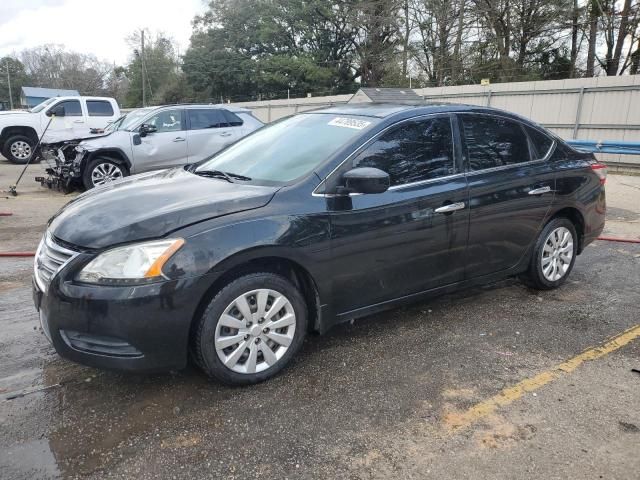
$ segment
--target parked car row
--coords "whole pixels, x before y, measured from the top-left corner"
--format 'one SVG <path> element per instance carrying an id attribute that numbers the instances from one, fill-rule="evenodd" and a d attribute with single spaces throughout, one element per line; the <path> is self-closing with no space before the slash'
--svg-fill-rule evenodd
<path id="1" fill-rule="evenodd" d="M 95 367 L 147 371 L 183 368 L 191 357 L 209 376 L 231 384 L 250 384 L 270 378 L 292 361 L 308 330 L 326 332 L 332 325 L 430 296 L 517 275 L 536 289 L 554 289 L 566 281 L 580 252 L 604 230 L 606 169 L 591 154 L 577 152 L 559 138 L 523 118 L 494 109 L 459 105 L 405 106 L 407 105 L 345 105 L 302 113 L 265 126 L 206 160 L 207 151 L 224 147 L 224 138 L 200 138 L 203 129 L 244 136 L 243 126 L 257 126 L 246 112 L 199 106 L 179 106 L 133 112 L 112 126 L 108 136 L 79 143 L 78 156 L 89 165 L 114 165 L 124 175 L 123 162 L 107 162 L 107 146 L 117 145 L 132 163 L 126 172 L 146 171 L 149 164 L 171 167 L 191 157 L 195 163 L 109 182 L 74 199 L 51 220 L 36 254 L 33 295 L 45 333 L 61 356 Z M 192 134 L 198 150 L 188 150 Z M 231 125 L 237 117 L 243 125 Z"/>
<path id="2" fill-rule="evenodd" d="M 48 99 L 29 111 L 0 112 L 0 150 L 10 162 L 25 164 L 32 156 L 40 138 L 43 154 L 56 164 L 48 170 L 50 178 L 41 178 L 42 183 L 61 185 L 67 188 L 77 185 L 89 189 L 132 174 L 197 162 L 216 153 L 237 140 L 262 127 L 263 123 L 253 116 L 250 110 L 226 105 L 177 105 L 143 108 L 121 115 L 116 101 L 112 98 L 92 97 L 60 97 Z"/>
<path id="3" fill-rule="evenodd" d="M 137 109 L 122 116 L 108 126 L 103 135 L 57 143 L 49 145 L 56 151 L 57 170 L 53 173 L 67 185 L 77 183 L 88 189 L 108 183 L 126 176 L 148 171 L 168 168 L 198 162 L 225 148 L 232 143 L 264 125 L 253 116 L 250 110 L 226 105 L 172 105 Z"/>

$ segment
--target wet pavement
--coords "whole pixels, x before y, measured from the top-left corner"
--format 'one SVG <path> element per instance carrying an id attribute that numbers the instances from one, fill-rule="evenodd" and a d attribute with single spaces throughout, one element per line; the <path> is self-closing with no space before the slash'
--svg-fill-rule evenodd
<path id="1" fill-rule="evenodd" d="M 640 465 L 640 374 L 640 338 L 585 364 L 464 428 L 453 430 L 446 419 L 527 378 L 531 378 L 640 323 L 640 245 L 598 242 L 581 254 L 567 284 L 554 292 L 536 292 L 513 279 L 391 311 L 335 328 L 325 336 L 310 336 L 292 366 L 273 380 L 253 387 L 229 388 L 210 381 L 194 368 L 163 375 L 139 376 L 107 372 L 76 365 L 57 357 L 39 330 L 29 287 L 32 259 L 0 259 L 0 479 L 65 478 L 467 478 L 598 478 L 637 479 Z M 43 225 L 33 222 L 29 229 L 39 233 Z M 0 222 L 0 242 L 7 230 Z"/>

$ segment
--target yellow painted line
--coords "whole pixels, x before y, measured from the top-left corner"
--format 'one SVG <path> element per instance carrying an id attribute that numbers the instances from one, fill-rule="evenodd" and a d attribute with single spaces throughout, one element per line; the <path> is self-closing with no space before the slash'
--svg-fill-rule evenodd
<path id="1" fill-rule="evenodd" d="M 640 325 L 636 325 L 598 347 L 589 348 L 580 354 L 556 366 L 533 377 L 524 380 L 503 390 L 494 396 L 477 404 L 466 411 L 458 413 L 451 412 L 444 416 L 444 424 L 451 429 L 456 430 L 467 427 L 493 413 L 501 407 L 507 406 L 522 397 L 525 393 L 534 391 L 540 388 L 565 374 L 571 373 L 584 362 L 598 359 L 628 344 L 640 336 Z"/>

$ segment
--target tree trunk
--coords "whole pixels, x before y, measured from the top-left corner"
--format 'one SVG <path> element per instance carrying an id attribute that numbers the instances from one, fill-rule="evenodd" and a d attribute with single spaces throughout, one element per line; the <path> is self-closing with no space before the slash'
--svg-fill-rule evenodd
<path id="1" fill-rule="evenodd" d="M 458 83 L 462 78 L 462 59 L 460 54 L 462 46 L 462 37 L 464 25 L 464 21 L 465 9 L 466 0 L 460 0 L 459 7 L 458 19 L 458 23 L 455 42 L 454 47 L 454 60 L 453 79 Z"/>
<path id="2" fill-rule="evenodd" d="M 619 68 L 621 55 L 624 42 L 627 35 L 628 22 L 631 4 L 631 0 L 625 0 L 621 15 L 621 19 L 613 56 L 607 59 L 607 63 L 606 72 L 608 76 L 613 76 L 617 75 Z M 615 14 L 614 10 L 611 15 Z"/>
<path id="3" fill-rule="evenodd" d="M 404 80 L 407 76 L 408 64 L 408 49 L 410 33 L 409 16 L 409 0 L 405 0 L 403 6 L 404 12 L 405 28 L 405 32 L 403 46 L 403 54 L 402 77 Z"/>
<path id="4" fill-rule="evenodd" d="M 632 60 L 631 61 L 629 74 L 634 75 L 640 73 L 640 39 L 638 42 L 638 46 L 634 52 L 631 55 Z"/>
<path id="5" fill-rule="evenodd" d="M 573 0 L 571 40 L 570 67 L 570 78 L 575 78 L 576 74 L 576 66 L 578 50 L 578 30 L 579 32 L 578 23 L 579 17 L 578 0 Z"/>
<path id="6" fill-rule="evenodd" d="M 586 72 L 586 77 L 593 77 L 595 73 L 595 56 L 597 39 L 598 29 L 598 19 L 600 15 L 599 5 L 598 7 L 599 0 L 591 0 L 589 6 L 589 29 L 588 50 Z"/>

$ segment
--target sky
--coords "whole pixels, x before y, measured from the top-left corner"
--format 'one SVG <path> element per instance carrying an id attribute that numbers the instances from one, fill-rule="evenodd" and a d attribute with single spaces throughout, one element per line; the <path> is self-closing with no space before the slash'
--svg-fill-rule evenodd
<path id="1" fill-rule="evenodd" d="M 94 54 L 98 59 L 119 64 L 126 63 L 131 51 L 125 40 L 131 33 L 142 28 L 147 28 L 153 32 L 160 31 L 172 38 L 177 44 L 181 53 L 188 47 L 192 29 L 191 22 L 194 16 L 204 11 L 206 4 L 203 0 L 0 0 L 0 57 L 17 53 L 24 49 L 47 44 L 55 44 L 64 45 L 67 50 Z"/>

